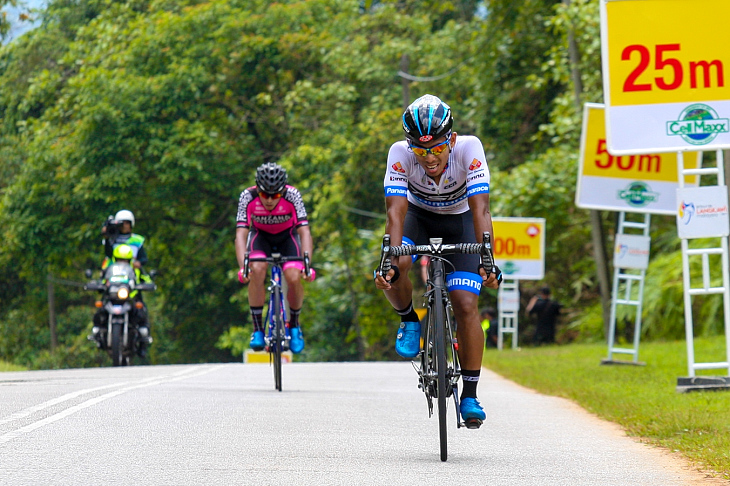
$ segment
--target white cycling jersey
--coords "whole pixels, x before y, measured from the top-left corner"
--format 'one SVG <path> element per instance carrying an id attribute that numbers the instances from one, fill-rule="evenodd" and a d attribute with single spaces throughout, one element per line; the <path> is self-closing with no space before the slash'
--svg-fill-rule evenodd
<path id="1" fill-rule="evenodd" d="M 425 170 L 419 165 L 413 152 L 409 150 L 407 141 L 396 142 L 391 146 L 388 156 L 388 165 L 384 180 L 385 196 L 403 196 L 416 206 L 435 213 L 444 214 L 460 214 L 469 210 L 467 197 L 481 193 L 489 193 L 490 175 L 482 143 L 477 137 L 459 135 L 449 155 L 448 163 L 438 183 L 426 175 Z"/>

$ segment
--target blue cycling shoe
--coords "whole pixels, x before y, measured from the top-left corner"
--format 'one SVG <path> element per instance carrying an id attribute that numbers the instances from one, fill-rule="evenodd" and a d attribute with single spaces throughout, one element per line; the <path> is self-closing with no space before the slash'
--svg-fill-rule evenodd
<path id="1" fill-rule="evenodd" d="M 303 336 L 300 327 L 290 328 L 290 333 L 291 337 L 290 342 L 290 349 L 293 353 L 298 354 L 304 349 L 305 344 Z"/>
<path id="2" fill-rule="evenodd" d="M 420 348 L 421 327 L 419 322 L 401 322 L 399 327 L 395 347 L 396 352 L 401 356 L 405 358 L 412 358 L 418 355 Z"/>
<path id="3" fill-rule="evenodd" d="M 264 349 L 265 345 L 264 335 L 263 331 L 255 331 L 252 335 L 249 346 L 255 351 L 260 351 Z"/>
<path id="4" fill-rule="evenodd" d="M 472 429 L 478 429 L 486 418 L 486 414 L 476 398 L 466 397 L 461 400 L 460 407 L 462 419 L 463 419 L 467 428 Z"/>

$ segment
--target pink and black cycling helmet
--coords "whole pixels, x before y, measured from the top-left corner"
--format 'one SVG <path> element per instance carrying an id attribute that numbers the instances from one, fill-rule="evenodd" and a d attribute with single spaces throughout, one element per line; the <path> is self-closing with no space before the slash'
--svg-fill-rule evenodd
<path id="1" fill-rule="evenodd" d="M 411 141 L 417 144 L 427 143 L 433 140 L 446 135 L 450 132 L 453 124 L 453 119 L 451 110 L 449 106 L 434 95 L 426 94 L 413 102 L 405 111 L 402 118 L 403 128 L 407 138 Z"/>
<path id="2" fill-rule="evenodd" d="M 270 194 L 283 193 L 287 183 L 288 177 L 285 169 L 278 164 L 269 162 L 262 165 L 257 168 L 256 177 L 256 184 L 260 191 Z"/>

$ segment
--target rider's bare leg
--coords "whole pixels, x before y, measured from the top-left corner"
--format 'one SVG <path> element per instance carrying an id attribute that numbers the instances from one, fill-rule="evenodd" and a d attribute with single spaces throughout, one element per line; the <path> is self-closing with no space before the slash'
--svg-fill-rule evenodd
<path id="1" fill-rule="evenodd" d="M 285 269 L 284 274 L 287 284 L 287 298 L 290 308 L 295 309 L 301 309 L 303 304 L 304 297 L 304 293 L 300 269 L 295 267 Z"/>
<path id="2" fill-rule="evenodd" d="M 248 295 L 249 305 L 252 307 L 263 307 L 265 302 L 266 295 L 265 286 L 265 281 L 267 273 L 267 263 L 263 262 L 251 262 L 249 266 L 250 268 L 249 276 L 250 280 L 248 291 Z"/>
<path id="3" fill-rule="evenodd" d="M 457 337 L 459 345 L 458 352 L 460 362 L 463 369 L 472 370 L 477 370 L 481 369 L 484 346 L 484 334 L 479 320 L 478 303 L 478 296 L 471 292 L 464 290 L 453 290 L 450 294 L 455 317 L 457 324 Z"/>

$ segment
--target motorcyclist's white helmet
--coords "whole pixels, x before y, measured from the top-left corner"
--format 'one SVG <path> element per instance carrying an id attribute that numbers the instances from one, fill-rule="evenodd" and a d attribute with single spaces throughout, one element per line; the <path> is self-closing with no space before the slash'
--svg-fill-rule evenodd
<path id="1" fill-rule="evenodd" d="M 130 221 L 132 227 L 134 227 L 135 221 L 135 220 L 134 216 L 132 212 L 128 210 L 121 210 L 116 213 L 114 220 L 119 221 Z"/>

